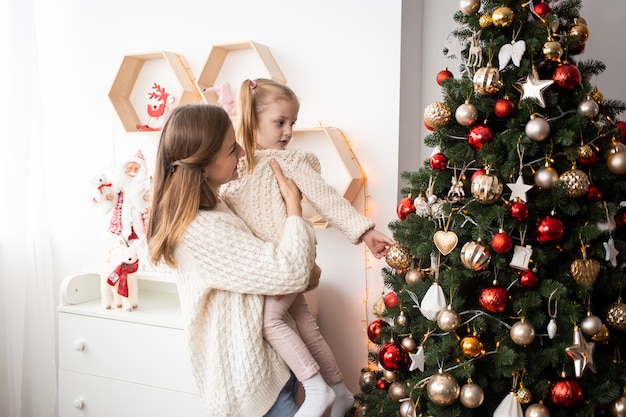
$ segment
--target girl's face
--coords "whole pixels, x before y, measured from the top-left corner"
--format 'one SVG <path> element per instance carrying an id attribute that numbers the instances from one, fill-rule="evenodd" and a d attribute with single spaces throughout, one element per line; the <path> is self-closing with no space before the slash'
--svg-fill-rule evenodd
<path id="1" fill-rule="evenodd" d="M 280 99 L 272 102 L 265 106 L 263 110 L 257 114 L 257 120 L 258 124 L 257 131 L 257 147 L 263 149 L 284 149 L 288 144 L 292 135 L 293 126 L 297 119 L 299 108 L 298 103 L 293 101 Z"/>
<path id="2" fill-rule="evenodd" d="M 231 126 L 225 138 L 219 151 L 214 158 L 204 169 L 204 174 L 208 181 L 211 188 L 217 195 L 217 191 L 221 185 L 237 178 L 237 165 L 239 160 L 245 153 L 242 147 L 236 142 L 234 129 Z"/>

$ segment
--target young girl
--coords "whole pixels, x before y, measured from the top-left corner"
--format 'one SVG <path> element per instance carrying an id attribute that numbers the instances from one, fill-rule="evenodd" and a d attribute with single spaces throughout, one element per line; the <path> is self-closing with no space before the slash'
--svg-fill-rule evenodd
<path id="1" fill-rule="evenodd" d="M 220 191 L 222 197 L 249 226 L 257 236 L 268 242 L 275 242 L 285 220 L 285 209 L 276 184 L 268 167 L 269 161 L 273 159 L 279 160 L 286 176 L 295 181 L 302 193 L 321 216 L 344 233 L 355 244 L 363 241 L 377 258 L 383 257 L 388 246 L 394 244 L 393 240 L 376 230 L 373 223 L 354 209 L 351 204 L 322 179 L 318 160 L 314 154 L 285 149 L 291 138 L 293 126 L 298 116 L 299 102 L 294 92 L 284 85 L 267 79 L 245 80 L 240 89 L 238 139 L 246 151 L 246 158 L 240 163 L 240 178 L 224 186 Z M 264 313 L 264 334 L 266 339 L 279 353 L 302 383 L 305 391 L 305 400 L 295 417 L 320 417 L 332 402 L 330 417 L 343 417 L 353 404 L 353 396 L 343 382 L 343 378 L 331 350 L 321 335 L 315 319 L 310 312 L 303 294 L 298 293 L 280 297 L 266 297 Z M 288 312 L 293 319 L 300 334 L 296 333 L 285 321 Z"/>
<path id="2" fill-rule="evenodd" d="M 193 374 L 211 417 L 292 417 L 297 409 L 288 385 L 292 373 L 276 352 L 263 338 L 262 317 L 265 297 L 304 291 L 307 287 L 315 255 L 315 231 L 301 216 L 301 194 L 293 182 L 285 178 L 275 161 L 270 164 L 285 204 L 288 217 L 280 231 L 280 237 L 272 242 L 265 242 L 254 236 L 248 227 L 218 198 L 218 187 L 237 177 L 237 162 L 245 153 L 235 139 L 235 133 L 228 114 L 220 107 L 209 105 L 187 105 L 173 109 L 162 130 L 153 180 L 154 191 L 147 231 L 147 238 L 151 260 L 156 264 L 161 261 L 175 269 Z"/>

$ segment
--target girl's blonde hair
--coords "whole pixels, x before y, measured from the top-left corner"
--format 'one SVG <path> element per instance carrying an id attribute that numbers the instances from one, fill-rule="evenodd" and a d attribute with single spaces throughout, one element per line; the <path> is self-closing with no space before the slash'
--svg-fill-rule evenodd
<path id="1" fill-rule="evenodd" d="M 177 245 L 186 229 L 201 209 L 211 210 L 217 205 L 217 198 L 205 177 L 204 168 L 211 163 L 219 151 L 232 124 L 228 114 L 220 107 L 213 105 L 191 104 L 175 108 L 170 114 L 162 129 L 156 157 L 156 165 L 153 177 L 153 192 L 147 228 L 147 241 L 151 260 L 155 265 L 162 261 L 172 267 L 176 267 L 174 253 Z"/>
<path id="2" fill-rule="evenodd" d="M 238 108 L 239 120 L 236 131 L 238 141 L 244 149 L 246 153 L 247 170 L 251 173 L 255 165 L 254 152 L 256 148 L 257 144 L 256 132 L 258 127 L 258 119 L 257 115 L 263 111 L 265 107 L 275 101 L 280 100 L 292 101 L 299 106 L 299 101 L 295 93 L 287 86 L 271 79 L 260 78 L 253 80 L 244 80 L 240 88 Z"/>

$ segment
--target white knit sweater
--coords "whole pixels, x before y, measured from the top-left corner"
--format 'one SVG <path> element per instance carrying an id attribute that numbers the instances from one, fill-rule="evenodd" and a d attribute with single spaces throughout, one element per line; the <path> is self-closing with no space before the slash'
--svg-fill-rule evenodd
<path id="1" fill-rule="evenodd" d="M 288 367 L 264 339 L 262 333 L 263 296 L 301 292 L 306 288 L 315 253 L 315 237 L 313 228 L 300 217 L 290 216 L 284 224 L 281 237 L 276 243 L 267 243 L 253 236 L 248 227 L 223 204 L 219 203 L 215 210 L 201 211 L 185 232 L 175 254 L 177 264 L 177 283 L 189 346 L 192 369 L 201 395 L 212 417 L 261 417 L 270 409 L 290 375 Z"/>
<path id="2" fill-rule="evenodd" d="M 333 226 L 339 229 L 351 242 L 356 244 L 364 233 L 375 226 L 373 222 L 361 214 L 341 195 L 323 179 L 318 158 L 312 153 L 295 150 L 256 150 L 255 154 L 256 166 L 251 174 L 246 173 L 245 161 L 243 157 L 239 166 L 239 178 L 222 186 L 220 194 L 237 215 L 244 220 L 257 236 L 266 241 L 275 241 L 279 234 L 286 216 L 286 209 L 276 180 L 269 164 L 271 159 L 276 159 L 283 171 L 286 177 L 290 178 L 297 184 L 303 195 L 321 216 Z"/>

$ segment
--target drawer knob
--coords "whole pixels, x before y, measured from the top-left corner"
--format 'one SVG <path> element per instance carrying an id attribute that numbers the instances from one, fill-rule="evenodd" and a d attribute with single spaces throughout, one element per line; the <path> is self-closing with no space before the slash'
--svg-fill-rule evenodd
<path id="1" fill-rule="evenodd" d="M 73 342 L 73 347 L 76 351 L 80 351 L 79 352 L 84 350 L 85 346 L 84 342 L 81 340 L 77 340 Z"/>
<path id="2" fill-rule="evenodd" d="M 78 398 L 77 398 L 73 400 L 73 404 L 74 408 L 78 409 L 82 409 L 84 407 L 84 403 L 82 399 Z"/>

